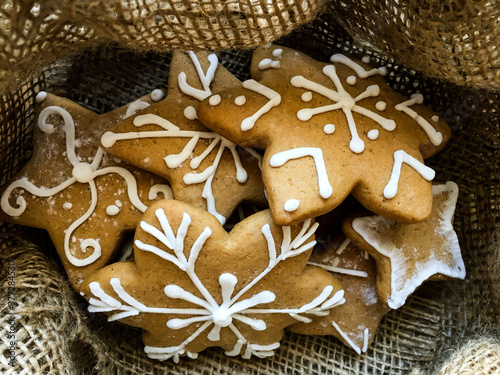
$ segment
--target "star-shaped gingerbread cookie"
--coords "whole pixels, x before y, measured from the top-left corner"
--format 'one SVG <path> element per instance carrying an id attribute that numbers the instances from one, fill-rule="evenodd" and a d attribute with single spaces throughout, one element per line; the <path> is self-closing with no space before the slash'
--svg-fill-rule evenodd
<path id="1" fill-rule="evenodd" d="M 337 337 L 359 354 L 365 353 L 373 340 L 378 326 L 383 316 L 390 310 L 387 305 L 378 298 L 376 282 L 376 268 L 374 259 L 358 247 L 340 232 L 323 246 L 314 249 L 308 264 L 320 267 L 330 272 L 341 282 L 344 292 L 345 303 L 330 311 L 328 315 L 321 317 L 314 317 L 312 322 L 307 324 L 297 323 L 287 328 L 291 331 L 302 334 L 325 335 L 331 335 Z M 328 226 L 328 221 L 323 218 L 317 218 L 321 226 Z M 326 219 L 333 214 L 325 215 Z M 335 233 L 335 228 L 329 228 Z M 324 240 L 316 237 L 317 241 Z"/>
<path id="2" fill-rule="evenodd" d="M 245 358 L 271 356 L 279 344 L 284 328 L 298 321 L 307 322 L 313 317 L 327 314 L 330 309 L 344 302 L 340 283 L 329 273 L 318 267 L 306 265 L 314 243 L 314 232 L 317 226 L 311 219 L 292 227 L 278 227 L 272 220 L 269 210 L 262 211 L 243 220 L 228 234 L 214 216 L 196 207 L 174 200 L 165 200 L 149 206 L 136 232 L 134 248 L 134 262 L 115 263 L 99 271 L 87 279 L 82 288 L 85 298 L 90 302 L 89 312 L 105 312 L 114 320 L 142 328 L 146 354 L 150 357 L 161 360 L 173 358 L 176 363 L 181 355 L 196 358 L 198 352 L 212 346 L 222 347 L 228 356 L 241 355 Z"/>
<path id="3" fill-rule="evenodd" d="M 174 51 L 170 68 L 167 98 L 147 108 L 138 114 L 119 123 L 102 137 L 102 144 L 108 152 L 131 164 L 154 173 L 169 180 L 172 188 L 175 199 L 183 201 L 205 209 L 224 223 L 239 203 L 245 201 L 266 205 L 259 164 L 262 157 L 252 149 L 237 147 L 234 143 L 207 129 L 198 121 L 194 106 L 209 95 L 213 104 L 218 100 L 217 96 L 212 96 L 212 91 L 219 91 L 239 84 L 238 80 L 218 63 L 218 59 L 215 54 Z"/>
<path id="4" fill-rule="evenodd" d="M 46 229 L 49 233 L 65 268 L 72 286 L 77 290 L 85 277 L 106 265 L 112 260 L 126 232 L 135 228 L 147 206 L 156 198 L 171 198 L 171 191 L 165 180 L 148 172 L 130 166 L 106 154 L 99 145 L 100 136 L 114 123 L 133 113 L 140 107 L 148 105 L 163 96 L 163 92 L 154 90 L 152 94 L 121 108 L 99 116 L 69 100 L 42 92 L 37 95 L 37 109 L 33 156 L 28 163 L 6 187 L 1 196 L 0 220 Z"/>
<path id="5" fill-rule="evenodd" d="M 251 69 L 253 79 L 245 81 L 242 85 L 217 93 L 217 100 L 212 96 L 204 100 L 197 108 L 198 119 L 207 127 L 242 146 L 265 148 L 262 171 L 265 188 L 273 217 L 280 226 L 299 222 L 308 217 L 316 217 L 334 209 L 351 193 L 367 208 L 374 212 L 399 221 L 414 222 L 422 220 L 429 216 L 432 204 L 431 181 L 435 172 L 423 164 L 423 159 L 432 155 L 442 148 L 450 137 L 450 127 L 422 104 L 423 96 L 419 94 L 407 99 L 390 88 L 383 77 L 387 72 L 384 67 L 374 68 L 340 54 L 333 55 L 329 64 L 322 63 L 294 50 L 277 46 L 258 48 L 254 53 Z"/>
<path id="6" fill-rule="evenodd" d="M 404 304 L 408 296 L 416 290 L 425 280 L 440 280 L 444 278 L 455 278 L 464 279 L 466 272 L 459 245 L 458 238 L 453 228 L 452 221 L 458 194 L 458 187 L 453 181 L 433 186 L 434 203 L 430 217 L 424 221 L 413 224 L 402 224 L 380 216 L 367 216 L 347 219 L 343 224 L 344 232 L 356 245 L 365 250 L 377 261 L 377 288 L 380 299 L 387 303 L 390 308 L 397 309 Z"/>

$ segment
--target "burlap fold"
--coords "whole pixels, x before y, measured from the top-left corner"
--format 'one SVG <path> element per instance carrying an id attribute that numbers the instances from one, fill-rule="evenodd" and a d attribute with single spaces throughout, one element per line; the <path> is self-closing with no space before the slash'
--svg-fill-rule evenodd
<path id="1" fill-rule="evenodd" d="M 399 1 L 378 3 L 377 13 L 364 2 L 349 5 L 349 12 L 332 0 L 328 12 L 279 41 L 325 62 L 332 53 L 340 51 L 359 57 L 369 53 L 376 63 L 388 65 L 388 84 L 403 94 L 422 92 L 428 105 L 443 116 L 455 134 L 447 148 L 429 161 L 441 183 L 449 179 L 458 182 L 460 193 L 455 222 L 468 272 L 466 280 L 426 284 L 400 309 L 389 313 L 384 319 L 372 347 L 366 354 L 359 356 L 333 338 L 287 334 L 275 357 L 263 360 L 231 359 L 215 348 L 202 353 L 197 361 L 186 359 L 177 365 L 149 360 L 143 352 L 139 331 L 117 324 L 105 324 L 105 318 L 87 314 L 84 301 L 65 284 L 60 267 L 51 260 L 55 253 L 46 237 L 33 230 L 23 231 L 11 225 L 0 224 L 0 368 L 2 373 L 99 374 L 134 374 L 237 373 L 250 374 L 307 373 L 364 374 L 445 373 L 498 373 L 498 338 L 500 334 L 500 267 L 498 222 L 500 218 L 500 93 L 495 90 L 495 79 L 475 78 L 458 57 L 439 59 L 438 49 L 415 48 L 404 58 L 388 47 L 398 40 L 404 51 L 406 43 L 416 45 L 415 35 L 428 35 L 427 41 L 436 37 L 424 27 L 418 28 L 417 5 Z M 153 29 L 133 11 L 118 16 L 116 5 L 151 9 L 158 1 L 45 1 L 32 16 L 34 2 L 17 0 L 15 13 L 10 0 L 1 5 L 0 36 L 3 46 L 0 56 L 0 161 L 1 188 L 21 168 L 31 155 L 35 94 L 42 89 L 67 97 L 100 114 L 118 107 L 158 87 L 166 87 L 170 55 L 149 49 L 166 49 L 173 46 L 172 41 L 152 45 L 145 35 Z M 405 23 L 412 23 L 414 35 L 384 36 L 385 43 L 374 37 L 369 29 L 354 28 L 356 20 L 365 15 L 393 22 L 394 15 L 411 11 L 414 16 Z M 220 52 L 225 66 L 241 79 L 247 79 L 251 50 L 240 50 Z M 12 368 L 8 359 L 10 345 L 9 264 L 15 263 L 15 341 L 16 359 Z M 286 33 L 313 15 L 319 4 L 307 3 L 311 14 L 290 21 L 290 25 L 279 18 L 271 36 L 251 39 L 257 44 Z M 188 21 L 176 25 L 175 43 L 187 48 L 195 38 L 186 32 Z M 33 25 L 43 18 L 46 32 L 22 34 L 11 25 L 26 25 L 30 18 Z M 120 16 L 126 19 L 127 42 L 110 38 L 119 27 Z M 491 6 L 487 2 L 464 1 L 457 4 L 469 12 Z M 232 46 L 233 38 L 223 32 L 213 36 L 216 47 Z M 442 30 L 452 30 L 446 22 L 447 12 L 441 12 L 441 18 L 429 18 Z M 483 37 L 493 42 L 498 32 L 484 26 Z M 202 4 L 230 9 L 231 2 L 206 1 Z M 462 16 L 464 27 L 471 27 L 477 18 Z M 490 70 L 498 78 L 496 60 L 489 59 Z M 192 22 L 203 13 L 181 13 Z M 400 64 L 401 60 L 422 70 L 426 75 Z M 474 54 L 487 44 L 480 43 L 471 47 Z M 397 64 L 384 53 L 398 56 Z M 93 25 L 90 32 L 82 26 L 87 22 Z M 287 2 L 283 9 L 296 6 L 295 2 Z M 36 41 L 37 49 L 31 49 L 29 40 Z M 426 60 L 445 66 L 440 70 Z M 234 32 L 235 24 L 224 24 Z M 484 17 L 486 23 L 494 9 Z M 57 18 L 50 18 L 56 8 Z M 390 13 L 387 3 L 395 7 Z M 123 49 L 123 45 L 140 50 Z M 354 18 L 346 20 L 347 12 Z"/>

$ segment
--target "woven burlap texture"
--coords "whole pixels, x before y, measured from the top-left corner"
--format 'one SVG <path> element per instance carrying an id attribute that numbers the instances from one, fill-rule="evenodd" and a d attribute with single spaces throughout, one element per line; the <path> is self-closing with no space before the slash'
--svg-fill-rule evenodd
<path id="1" fill-rule="evenodd" d="M 449 82 L 473 82 L 472 78 L 438 73 L 444 80 L 430 79 L 387 58 L 382 48 L 369 47 L 352 29 L 345 31 L 330 1 L 330 10 L 279 42 L 298 49 L 324 62 L 333 53 L 341 51 L 360 57 L 367 53 L 372 55 L 374 62 L 388 66 L 388 82 L 395 89 L 408 95 L 418 91 L 424 94 L 427 104 L 443 116 L 453 129 L 454 136 L 447 148 L 428 162 L 437 171 L 438 181 L 455 180 L 461 189 L 455 220 L 468 272 L 467 280 L 425 284 L 401 309 L 389 313 L 383 320 L 369 353 L 359 356 L 333 338 L 287 334 L 274 358 L 263 360 L 229 359 L 220 350 L 206 350 L 196 361 L 185 359 L 178 365 L 151 361 L 143 354 L 139 331 L 117 324 L 106 324 L 104 318 L 86 313 L 84 301 L 65 284 L 60 265 L 53 262 L 54 251 L 44 233 L 4 224 L 0 228 L 0 310 L 0 368 L 2 373 L 98 374 L 231 373 L 257 374 L 350 373 L 374 374 L 433 373 L 455 374 L 457 369 L 474 373 L 498 370 L 498 360 L 494 356 L 499 344 L 489 337 L 499 337 L 500 285 L 499 234 L 497 223 L 500 219 L 500 120 L 500 94 L 492 90 L 477 89 L 483 84 L 459 87 Z M 140 49 L 141 53 L 128 51 L 115 45 L 89 49 L 83 48 L 106 40 L 77 43 L 72 38 L 79 29 L 69 28 L 64 35 L 64 28 L 56 30 L 59 40 L 38 50 L 37 59 L 25 59 L 25 66 L 7 66 L 15 80 L 0 98 L 0 186 L 4 186 L 31 156 L 35 96 L 38 91 L 45 90 L 67 97 L 100 114 L 122 105 L 158 87 L 166 87 L 170 55 L 144 51 L 151 48 L 138 30 L 128 45 Z M 219 54 L 225 66 L 241 79 L 247 79 L 251 51 L 240 50 Z M 99 6 L 100 2 L 75 2 L 63 2 L 68 6 L 80 6 L 79 11 L 65 18 L 67 22 L 78 18 L 80 10 Z M 11 316 L 15 318 L 14 368 L 9 363 Z M 10 311 L 8 283 L 15 279 L 14 310 Z M 22 78 L 23 83 L 13 86 L 23 69 L 36 74 Z M 427 59 L 424 50 L 416 50 L 411 59 Z M 388 20 L 406 8 L 399 4 L 393 12 L 386 15 Z M 44 19 L 60 3 L 48 1 L 54 8 L 44 8 Z M 414 41 L 401 36 L 399 42 L 405 48 Z M 355 6 L 352 13 L 365 12 L 364 8 Z M 61 58 L 79 50 L 79 56 Z M 137 1 L 135 6 L 154 3 Z M 55 56 L 46 56 L 52 50 Z M 13 272 L 9 266 L 15 264 Z"/>
<path id="2" fill-rule="evenodd" d="M 138 50 L 168 50 L 173 48 L 208 49 L 248 48 L 266 43 L 288 33 L 298 26 L 313 19 L 325 0 L 209 0 L 195 1 L 173 0 L 163 1 L 151 0 L 6 0 L 0 3 L 0 45 L 4 45 L 0 53 L 0 92 L 19 84 L 30 74 L 56 60 L 93 46 L 100 46 L 115 42 L 126 48 Z"/>

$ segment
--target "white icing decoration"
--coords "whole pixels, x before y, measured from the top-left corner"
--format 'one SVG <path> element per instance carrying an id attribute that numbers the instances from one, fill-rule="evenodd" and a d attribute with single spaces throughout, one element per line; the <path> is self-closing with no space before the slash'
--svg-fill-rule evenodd
<path id="1" fill-rule="evenodd" d="M 120 212 L 120 208 L 118 206 L 114 205 L 109 205 L 106 209 L 106 213 L 110 216 L 114 216 L 118 214 Z"/>
<path id="2" fill-rule="evenodd" d="M 438 146 L 443 142 L 443 137 L 441 133 L 436 131 L 429 122 L 422 117 L 416 112 L 409 107 L 415 104 L 423 104 L 423 94 L 416 94 L 412 95 L 411 99 L 396 105 L 395 110 L 402 111 L 410 117 L 417 122 L 417 123 L 425 132 L 434 146 Z"/>
<path id="3" fill-rule="evenodd" d="M 353 350 L 355 350 L 358 355 L 362 354 L 361 353 L 361 349 L 347 336 L 345 332 L 343 332 L 336 322 L 332 321 L 332 325 L 346 342 L 349 346 L 350 345 Z"/>
<path id="4" fill-rule="evenodd" d="M 346 83 L 348 83 L 350 85 L 355 85 L 357 81 L 356 77 L 352 75 L 346 78 Z"/>
<path id="5" fill-rule="evenodd" d="M 388 131 L 393 131 L 396 126 L 395 120 L 387 119 L 367 109 L 356 104 L 358 102 L 369 97 L 377 97 L 380 93 L 380 88 L 376 85 L 368 86 L 364 92 L 354 98 L 344 89 L 336 72 L 336 68 L 332 65 L 328 65 L 323 68 L 323 72 L 334 84 L 337 90 L 335 91 L 301 76 L 294 76 L 290 82 L 292 86 L 302 88 L 313 91 L 335 102 L 335 104 L 314 108 L 308 108 L 302 109 L 297 112 L 298 119 L 302 121 L 308 121 L 315 115 L 337 110 L 341 110 L 345 113 L 352 139 L 349 144 L 350 150 L 356 153 L 361 153 L 364 149 L 364 143 L 360 138 L 357 132 L 356 124 L 352 113 L 355 112 L 371 119 Z"/>
<path id="6" fill-rule="evenodd" d="M 275 49 L 272 53 L 273 57 L 278 58 L 282 57 L 283 53 L 283 50 L 281 49 Z"/>
<path id="7" fill-rule="evenodd" d="M 268 98 L 269 102 L 267 103 L 261 108 L 253 115 L 243 120 L 241 124 L 241 130 L 246 131 L 252 129 L 254 126 L 256 121 L 264 114 L 270 111 L 274 107 L 278 106 L 281 102 L 281 98 L 280 94 L 273 90 L 265 86 L 254 80 L 248 80 L 243 82 L 243 87 L 247 89 L 258 93 Z"/>
<path id="8" fill-rule="evenodd" d="M 312 92 L 308 91 L 306 92 L 304 92 L 301 96 L 301 100 L 304 102 L 310 102 L 312 99 Z"/>
<path id="9" fill-rule="evenodd" d="M 298 209 L 300 203 L 299 200 L 294 199 L 290 199 L 286 201 L 284 205 L 284 210 L 288 212 L 292 212 Z"/>
<path id="10" fill-rule="evenodd" d="M 124 118 L 124 119 L 129 117 L 135 114 L 140 111 L 141 111 L 150 106 L 150 104 L 144 101 L 140 100 L 136 100 L 136 101 L 130 103 L 127 108 Z"/>
<path id="11" fill-rule="evenodd" d="M 190 120 L 194 120 L 197 119 L 197 115 L 196 110 L 193 106 L 190 106 L 186 107 L 183 113 L 186 118 Z"/>
<path id="12" fill-rule="evenodd" d="M 367 137 L 371 140 L 376 140 L 379 136 L 379 131 L 376 129 L 372 129 L 367 133 Z"/>
<path id="13" fill-rule="evenodd" d="M 335 130 L 335 125 L 331 124 L 326 124 L 323 129 L 324 133 L 330 135 L 328 134 L 333 134 Z"/>
<path id="14" fill-rule="evenodd" d="M 73 205 L 71 205 L 73 204 L 69 202 L 65 202 L 63 205 L 63 208 L 67 210 L 71 209 Z"/>
<path id="15" fill-rule="evenodd" d="M 370 56 L 366 55 L 362 57 L 361 61 L 366 64 L 368 64 L 370 61 Z"/>
<path id="16" fill-rule="evenodd" d="M 449 181 L 445 184 L 432 186 L 433 196 L 446 192 L 450 195 L 444 204 L 442 211 L 439 215 L 438 227 L 434 230 L 446 240 L 447 256 L 442 258 L 435 256 L 426 257 L 415 272 L 410 275 L 406 273 L 407 261 L 402 249 L 398 248 L 393 241 L 393 232 L 396 222 L 378 215 L 367 217 L 360 217 L 353 220 L 352 227 L 364 240 L 378 252 L 390 259 L 391 269 L 391 291 L 387 303 L 393 310 L 402 306 L 410 294 L 427 279 L 435 274 L 445 275 L 450 277 L 464 279 L 466 273 L 464 264 L 461 254 L 457 235 L 453 229 L 452 220 L 458 196 L 458 186 L 453 182 Z M 440 260 L 444 258 L 450 260 Z M 438 251 L 442 250 L 441 246 Z"/>
<path id="17" fill-rule="evenodd" d="M 366 353 L 368 349 L 369 333 L 369 329 L 367 328 L 366 327 L 363 333 L 363 346 L 361 350 L 364 353 Z"/>
<path id="18" fill-rule="evenodd" d="M 45 122 L 50 115 L 60 115 L 64 122 L 63 128 L 66 134 L 66 155 L 69 161 L 73 165 L 72 176 L 54 188 L 41 188 L 36 186 L 25 177 L 11 183 L 2 195 L 0 202 L 4 212 L 12 217 L 20 216 L 26 209 L 26 201 L 21 195 L 17 197 L 16 203 L 19 207 L 15 208 L 10 205 L 9 198 L 12 192 L 20 187 L 36 197 L 52 197 L 77 182 L 88 183 L 91 195 L 90 205 L 85 214 L 73 222 L 65 231 L 64 244 L 65 256 L 70 263 L 78 268 L 91 264 L 101 256 L 101 248 L 99 242 L 94 239 L 85 239 L 81 241 L 80 247 L 82 252 L 86 254 L 88 246 L 94 249 L 91 255 L 83 259 L 76 258 L 70 251 L 70 240 L 75 230 L 89 218 L 96 208 L 98 197 L 95 178 L 99 176 L 114 173 L 120 175 L 124 180 L 127 186 L 128 197 L 133 206 L 143 213 L 147 208 L 140 200 L 137 193 L 137 182 L 134 176 L 127 170 L 121 167 L 113 167 L 99 168 L 105 152 L 99 147 L 93 159 L 92 163 L 80 162 L 75 152 L 76 145 L 75 136 L 75 126 L 73 118 L 69 112 L 61 107 L 55 106 L 49 106 L 42 110 L 38 119 L 38 126 L 44 132 L 49 134 L 54 131 L 54 126 Z M 64 208 L 68 208 L 67 201 Z"/>
<path id="19" fill-rule="evenodd" d="M 344 64 L 350 68 L 355 71 L 360 78 L 366 78 L 377 74 L 383 76 L 387 76 L 387 69 L 384 67 L 375 68 L 368 71 L 358 64 L 346 56 L 341 54 L 335 54 L 331 56 L 330 61 Z"/>
<path id="20" fill-rule="evenodd" d="M 149 200 L 153 200 L 157 198 L 160 192 L 163 194 L 163 199 L 173 199 L 173 194 L 170 186 L 169 185 L 161 184 L 157 184 L 152 186 L 149 192 L 148 197 Z"/>
<path id="21" fill-rule="evenodd" d="M 47 97 L 47 93 L 45 91 L 41 91 L 36 95 L 35 99 L 37 103 L 40 103 L 44 101 Z"/>
<path id="22" fill-rule="evenodd" d="M 378 101 L 375 105 L 375 108 L 379 111 L 384 111 L 386 108 L 386 102 L 382 101 Z"/>
<path id="23" fill-rule="evenodd" d="M 220 95 L 214 95 L 209 98 L 209 104 L 212 106 L 216 106 L 221 103 L 221 99 Z"/>
<path id="24" fill-rule="evenodd" d="M 159 89 L 156 89 L 151 92 L 151 99 L 156 102 L 157 102 L 163 99 L 164 97 L 164 93 L 163 91 Z"/>
<path id="25" fill-rule="evenodd" d="M 346 238 L 341 244 L 337 250 L 336 249 L 336 254 L 338 255 L 342 254 L 342 253 L 347 247 L 351 241 L 349 238 Z"/>
<path id="26" fill-rule="evenodd" d="M 164 158 L 167 167 L 172 169 L 178 167 L 190 158 L 200 139 L 212 139 L 210 145 L 198 156 L 190 160 L 191 169 L 197 169 L 209 154 L 219 145 L 213 164 L 200 173 L 187 173 L 182 177 L 185 184 L 194 184 L 205 183 L 201 196 L 207 200 L 207 211 L 216 217 L 224 225 L 226 218 L 217 212 L 215 199 L 212 189 L 212 182 L 224 152 L 227 148 L 232 155 L 236 170 L 236 180 L 242 184 L 246 182 L 248 178 L 247 172 L 244 168 L 237 150 L 237 145 L 217 134 L 209 131 L 204 132 L 187 130 L 183 130 L 166 119 L 153 114 L 147 114 L 134 117 L 133 124 L 138 127 L 148 124 L 157 125 L 163 130 L 152 131 L 120 133 L 106 132 L 101 139 L 101 143 L 106 147 L 111 147 L 118 141 L 147 138 L 188 138 L 189 140 L 182 151 L 178 154 L 171 154 Z M 203 95 L 202 91 L 187 85 L 185 72 L 178 75 L 179 85 L 184 93 L 200 100 L 212 95 L 209 86 L 213 80 L 219 61 L 215 55 L 209 55 L 210 67 L 205 75 L 202 70 L 201 66 L 195 54 L 191 52 L 189 54 L 197 71 L 204 88 Z M 260 168 L 263 158 L 256 152 L 249 148 L 243 148 L 258 160 Z M 184 113 L 186 115 L 187 107 Z"/>
<path id="27" fill-rule="evenodd" d="M 422 176 L 425 180 L 430 181 L 434 180 L 435 175 L 435 171 L 432 169 L 426 166 L 421 162 L 404 151 L 403 150 L 399 150 L 394 153 L 394 163 L 393 168 L 390 179 L 388 183 L 384 189 L 383 194 L 385 198 L 390 199 L 394 198 L 397 193 L 402 164 L 404 162 L 410 166 Z"/>
<path id="28" fill-rule="evenodd" d="M 312 262 L 308 262 L 309 265 L 317 266 L 322 268 L 330 272 L 346 274 L 348 275 L 366 278 L 368 276 L 367 272 L 363 271 L 356 270 L 338 267 L 328 265 L 319 263 Z"/>
<path id="29" fill-rule="evenodd" d="M 237 97 L 236 97 L 234 101 L 234 103 L 238 106 L 243 106 L 246 102 L 246 97 L 242 95 Z"/>
<path id="30" fill-rule="evenodd" d="M 319 192 L 320 196 L 325 199 L 332 197 L 333 189 L 329 182 L 321 148 L 305 147 L 301 147 L 277 153 L 272 156 L 270 160 L 270 165 L 273 167 L 280 167 L 290 160 L 300 158 L 307 156 L 312 156 L 314 160 L 315 166 L 317 171 Z"/>
<path id="31" fill-rule="evenodd" d="M 188 53 L 198 74 L 198 76 L 202 84 L 203 90 L 197 89 L 187 84 L 187 80 L 185 72 L 181 72 L 178 77 L 178 84 L 181 91 L 185 94 L 191 96 L 200 101 L 201 101 L 208 97 L 212 94 L 210 89 L 210 85 L 214 79 L 216 70 L 218 65 L 218 59 L 215 54 L 211 54 L 207 57 L 210 64 L 205 74 L 195 54 L 191 50 Z"/>
<path id="32" fill-rule="evenodd" d="M 94 281 L 88 285 L 94 297 L 90 297 L 88 311 L 93 312 L 115 312 L 107 319 L 111 321 L 148 313 L 190 316 L 186 318 L 172 318 L 167 321 L 167 327 L 173 330 L 181 329 L 197 323 L 203 323 L 195 332 L 179 345 L 168 347 L 145 347 L 145 351 L 149 357 L 164 360 L 172 358 L 177 363 L 180 355 L 196 356 L 196 354 L 187 352 L 185 346 L 212 326 L 206 337 L 212 341 L 219 341 L 221 328 L 227 327 L 237 336 L 237 342 L 231 351 L 227 351 L 226 355 L 233 356 L 241 354 L 245 358 L 249 358 L 253 355 L 260 357 L 266 357 L 273 354 L 273 350 L 279 347 L 279 343 L 260 345 L 249 343 L 232 321 L 236 320 L 256 331 L 264 331 L 267 327 L 265 321 L 254 317 L 253 314 L 286 314 L 302 322 L 313 321 L 307 315 L 328 316 L 329 310 L 345 302 L 343 289 L 330 296 L 334 288 L 329 284 L 310 302 L 298 308 L 258 308 L 259 305 L 272 303 L 276 298 L 274 293 L 264 290 L 245 299 L 241 299 L 279 263 L 285 259 L 297 256 L 309 250 L 315 245 L 315 241 L 306 242 L 313 234 L 318 227 L 317 222 L 311 226 L 311 218 L 305 221 L 299 234 L 292 240 L 290 227 L 282 227 L 283 237 L 280 255 L 277 257 L 276 246 L 269 224 L 264 225 L 261 230 L 268 244 L 269 262 L 265 269 L 234 295 L 235 288 L 238 283 L 237 277 L 229 273 L 222 273 L 219 278 L 222 301 L 220 305 L 198 277 L 194 267 L 205 242 L 212 236 L 212 230 L 206 227 L 193 244 L 187 256 L 184 247 L 186 237 L 192 218 L 185 212 L 175 235 L 163 209 L 158 209 L 155 213 L 160 223 L 162 231 L 143 221 L 139 224 L 142 229 L 153 236 L 174 253 L 169 252 L 136 239 L 135 244 L 138 249 L 149 252 L 175 265 L 189 277 L 197 291 L 196 295 L 174 284 L 166 285 L 163 291 L 168 298 L 184 300 L 195 306 L 191 308 L 173 308 L 149 307 L 137 300 L 123 288 L 118 278 L 110 279 L 110 285 L 122 302 L 104 292 L 99 283 Z"/>
<path id="33" fill-rule="evenodd" d="M 435 115 L 434 114 L 431 118 L 432 121 L 437 122 L 439 121 L 439 116 Z"/>
<path id="34" fill-rule="evenodd" d="M 274 61 L 268 58 L 266 58 L 259 62 L 258 66 L 260 70 L 265 70 L 270 68 L 277 69 L 281 68 L 281 64 L 280 61 Z"/>

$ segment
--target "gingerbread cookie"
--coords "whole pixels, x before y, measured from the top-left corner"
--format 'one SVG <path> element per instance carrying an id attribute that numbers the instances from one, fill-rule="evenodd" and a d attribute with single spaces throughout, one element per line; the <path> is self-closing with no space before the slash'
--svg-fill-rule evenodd
<path id="1" fill-rule="evenodd" d="M 167 98 L 118 124 L 102 137 L 102 144 L 108 152 L 134 165 L 170 180 L 175 199 L 206 209 L 224 223 L 236 207 L 243 201 L 266 204 L 259 166 L 262 157 L 252 149 L 239 147 L 217 134 L 207 130 L 197 119 L 195 106 L 209 95 L 213 104 L 217 101 L 217 96 L 212 96 L 212 91 L 225 89 L 239 84 L 238 80 L 218 63 L 217 55 L 201 52 L 196 54 L 177 51 L 172 55 Z"/>
<path id="2" fill-rule="evenodd" d="M 130 166 L 106 154 L 99 146 L 99 140 L 103 132 L 115 123 L 136 110 L 138 103 L 154 102 L 152 98 L 162 96 L 162 91 L 155 91 L 149 95 L 131 104 L 102 115 L 98 115 L 68 100 L 42 92 L 37 95 L 38 104 L 33 156 L 26 166 L 18 173 L 2 193 L 0 220 L 45 229 L 49 232 L 73 287 L 77 289 L 84 277 L 108 264 L 114 256 L 126 231 L 133 230 L 149 204 L 157 198 L 171 198 L 171 189 L 162 178 Z"/>
<path id="3" fill-rule="evenodd" d="M 177 363 L 181 355 L 196 358 L 198 352 L 212 346 L 222 347 L 229 356 L 241 355 L 245 358 L 270 356 L 278 346 L 285 327 L 297 321 L 308 322 L 312 317 L 328 314 L 328 310 L 344 302 L 340 283 L 329 273 L 320 268 L 306 265 L 314 243 L 314 232 L 317 226 L 309 219 L 300 225 L 289 227 L 279 227 L 273 222 L 268 210 L 254 214 L 240 223 L 228 234 L 214 216 L 196 207 L 174 200 L 165 200 L 149 206 L 136 232 L 134 252 L 135 262 L 116 263 L 97 272 L 85 281 L 82 291 L 90 303 L 89 312 L 107 312 L 110 320 L 119 320 L 124 323 L 142 328 L 145 350 L 149 357 L 161 360 L 173 358 Z"/>
<path id="4" fill-rule="evenodd" d="M 308 264 L 320 267 L 332 273 L 343 284 L 345 303 L 334 309 L 326 316 L 313 318 L 312 322 L 307 324 L 297 323 L 287 328 L 291 331 L 302 334 L 325 335 L 331 335 L 337 337 L 359 354 L 365 353 L 373 340 L 378 326 L 383 316 L 390 310 L 385 303 L 379 300 L 376 287 L 376 269 L 374 259 L 354 245 L 350 240 L 341 235 L 332 242 L 327 250 L 314 250 Z"/>
<path id="5" fill-rule="evenodd" d="M 430 215 L 432 203 L 431 181 L 436 173 L 423 164 L 423 159 L 432 155 L 441 149 L 450 137 L 450 130 L 446 123 L 423 105 L 423 96 L 419 94 L 408 99 L 391 89 L 383 77 L 386 73 L 385 67 L 373 68 L 339 54 L 333 55 L 329 64 L 318 62 L 299 52 L 276 45 L 255 50 L 251 70 L 253 78 L 236 87 L 218 93 L 205 99 L 197 108 L 198 119 L 207 127 L 242 146 L 265 148 L 262 172 L 271 211 L 276 224 L 288 225 L 329 212 L 337 206 L 351 193 L 366 207 L 374 212 L 399 221 L 412 222 L 422 220 Z"/>
<path id="6" fill-rule="evenodd" d="M 377 265 L 377 286 L 380 299 L 387 303 L 390 308 L 397 309 L 404 304 L 408 296 L 426 280 L 437 280 L 450 277 L 464 279 L 466 270 L 461 255 L 458 239 L 452 224 L 453 216 L 458 195 L 458 186 L 450 181 L 445 184 L 432 186 L 434 201 L 431 216 L 424 221 L 413 224 L 402 224 L 380 216 L 374 216 L 350 218 L 343 223 L 343 229 L 347 236 L 361 248 L 367 250 L 376 261 Z"/>

